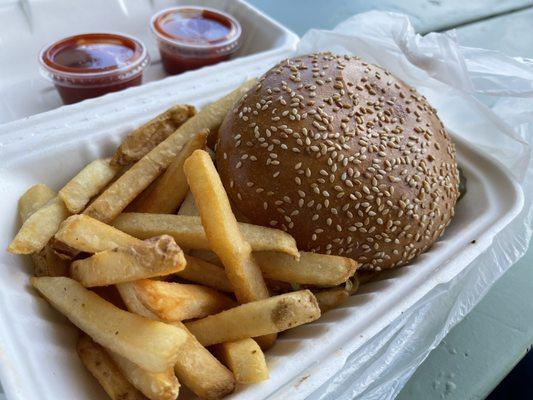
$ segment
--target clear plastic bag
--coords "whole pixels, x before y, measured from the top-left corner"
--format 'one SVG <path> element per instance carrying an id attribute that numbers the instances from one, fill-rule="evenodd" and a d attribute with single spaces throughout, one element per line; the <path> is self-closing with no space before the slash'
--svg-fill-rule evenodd
<path id="1" fill-rule="evenodd" d="M 533 166 L 530 148 L 533 139 L 533 61 L 525 59 L 512 58 L 498 52 L 458 46 L 453 33 L 432 33 L 423 37 L 416 34 L 406 15 L 373 11 L 354 16 L 343 22 L 331 31 L 310 30 L 302 39 L 297 50 L 299 54 L 326 50 L 357 55 L 366 60 L 386 68 L 424 94 L 438 111 L 445 125 L 479 148 L 496 158 L 509 169 L 521 185 L 525 195 L 525 205 L 520 215 L 496 236 L 491 246 L 455 278 L 437 286 L 386 328 L 350 356 L 341 372 L 325 383 L 308 398 L 317 399 L 393 399 L 429 353 L 445 336 L 483 297 L 498 278 L 526 252 L 532 233 Z"/>

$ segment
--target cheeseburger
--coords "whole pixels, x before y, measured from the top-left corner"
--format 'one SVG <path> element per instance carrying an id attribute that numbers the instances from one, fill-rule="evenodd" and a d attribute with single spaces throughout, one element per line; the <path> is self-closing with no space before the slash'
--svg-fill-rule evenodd
<path id="1" fill-rule="evenodd" d="M 416 90 L 383 69 L 354 57 L 320 53 L 285 60 L 267 72 L 226 117 L 219 130 L 216 155 L 218 169 L 228 194 L 238 210 L 253 223 L 285 230 L 295 237 L 300 250 L 351 257 L 359 262 L 363 269 L 376 271 L 404 265 L 429 247 L 441 235 L 453 216 L 458 194 L 459 178 L 454 146 L 435 110 Z"/>

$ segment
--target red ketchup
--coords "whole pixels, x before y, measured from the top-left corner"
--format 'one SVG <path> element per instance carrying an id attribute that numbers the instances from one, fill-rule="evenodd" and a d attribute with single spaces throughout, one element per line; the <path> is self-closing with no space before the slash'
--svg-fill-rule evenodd
<path id="1" fill-rule="evenodd" d="M 152 31 L 157 38 L 163 66 L 169 74 L 175 74 L 213 64 L 229 59 L 234 52 L 239 49 L 242 30 L 240 24 L 234 18 L 227 14 L 216 10 L 202 7 L 185 6 L 163 10 L 152 17 L 151 24 Z"/>
<path id="2" fill-rule="evenodd" d="M 52 44 L 42 50 L 39 58 L 42 74 L 54 83 L 64 103 L 71 104 L 85 99 L 92 98 L 141 84 L 143 71 L 149 65 L 149 59 L 146 49 L 142 43 L 136 39 L 126 35 L 109 33 L 90 33 L 68 37 Z"/>

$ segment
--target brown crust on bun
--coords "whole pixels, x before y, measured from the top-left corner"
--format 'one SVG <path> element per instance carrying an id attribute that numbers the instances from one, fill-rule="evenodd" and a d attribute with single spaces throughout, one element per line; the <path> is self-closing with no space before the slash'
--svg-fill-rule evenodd
<path id="1" fill-rule="evenodd" d="M 285 60 L 267 72 L 226 117 L 220 128 L 216 155 L 219 172 L 228 194 L 238 208 L 252 223 L 283 229 L 294 236 L 301 250 L 352 257 L 361 263 L 364 269 L 378 270 L 403 265 L 429 247 L 441 234 L 452 218 L 458 194 L 458 174 L 454 147 L 436 112 L 418 92 L 386 71 L 352 56 L 338 56 L 327 53 L 319 53 Z"/>

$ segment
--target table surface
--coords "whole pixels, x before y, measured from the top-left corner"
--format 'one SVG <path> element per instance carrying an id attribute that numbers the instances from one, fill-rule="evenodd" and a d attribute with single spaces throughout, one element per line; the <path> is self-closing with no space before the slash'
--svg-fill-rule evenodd
<path id="1" fill-rule="evenodd" d="M 403 389 L 398 398 L 402 400 L 430 400 L 435 399 L 458 400 L 484 399 L 524 355 L 533 343 L 533 245 L 526 255 L 505 274 L 466 318 L 452 330 L 438 347 L 433 350 Z M 248 0 L 253 4 L 300 35 L 312 28 L 330 29 L 350 15 L 374 9 L 402 12 L 412 16 L 413 24 L 419 33 L 455 29 L 460 43 L 468 46 L 494 49 L 510 55 L 533 58 L 533 38 L 530 33 L 533 22 L 533 0 L 409 0 L 400 2 L 393 0 L 334 0 L 330 1 L 310 0 Z"/>

